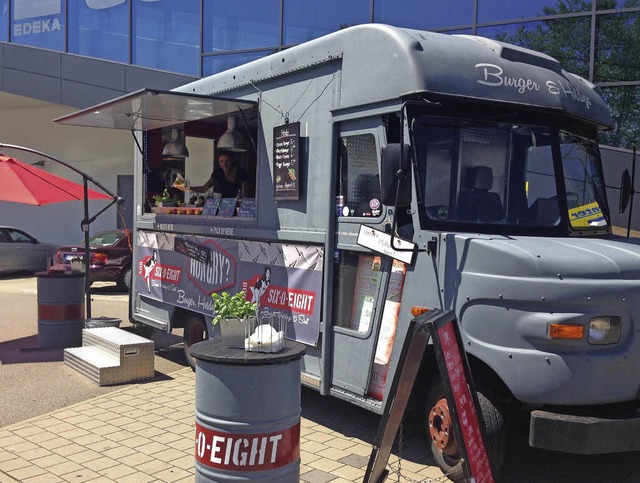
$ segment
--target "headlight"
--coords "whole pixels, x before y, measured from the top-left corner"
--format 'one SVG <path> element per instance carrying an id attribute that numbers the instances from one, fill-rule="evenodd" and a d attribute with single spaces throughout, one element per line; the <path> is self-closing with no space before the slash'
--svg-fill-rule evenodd
<path id="1" fill-rule="evenodd" d="M 621 321 L 620 317 L 614 316 L 602 316 L 600 317 L 596 317 L 589 320 L 588 334 L 589 336 L 589 344 L 596 345 L 614 344 L 620 341 L 621 331 Z"/>

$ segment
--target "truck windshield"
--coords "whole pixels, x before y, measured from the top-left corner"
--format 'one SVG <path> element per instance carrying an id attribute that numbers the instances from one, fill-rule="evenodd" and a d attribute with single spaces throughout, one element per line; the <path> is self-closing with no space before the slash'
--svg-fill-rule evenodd
<path id="1" fill-rule="evenodd" d="M 483 225 L 501 225 L 523 227 L 522 231 L 536 227 L 555 229 L 569 220 L 571 228 L 581 231 L 595 227 L 601 228 L 607 224 L 606 201 L 597 144 L 589 140 L 566 132 L 557 133 L 545 127 L 519 124 L 474 122 L 423 116 L 415 119 L 413 126 L 413 138 L 416 156 L 421 200 L 429 220 L 436 223 L 455 224 L 463 228 L 467 224 L 471 230 L 478 230 Z M 561 155 L 561 162 L 554 163 L 554 142 Z M 566 203 L 559 199 L 563 190 L 567 195 Z M 564 190 L 558 180 L 564 177 Z"/>
<path id="2" fill-rule="evenodd" d="M 599 152 L 596 143 L 566 132 L 560 132 L 560 146 L 566 191 L 569 220 L 572 228 L 581 230 L 586 228 L 607 226 L 608 214 L 606 210 L 607 204 Z"/>

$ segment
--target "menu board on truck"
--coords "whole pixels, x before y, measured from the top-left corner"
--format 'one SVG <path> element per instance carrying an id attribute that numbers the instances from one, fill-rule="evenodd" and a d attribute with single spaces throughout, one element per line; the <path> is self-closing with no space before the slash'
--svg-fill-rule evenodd
<path id="1" fill-rule="evenodd" d="M 300 195 L 300 122 L 275 127 L 273 133 L 273 164 L 274 186 L 274 198 L 277 200 L 298 200 Z"/>

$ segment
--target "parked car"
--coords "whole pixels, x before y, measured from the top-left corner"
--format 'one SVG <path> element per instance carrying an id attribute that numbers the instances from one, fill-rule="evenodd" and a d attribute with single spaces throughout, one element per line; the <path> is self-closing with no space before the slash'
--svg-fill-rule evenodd
<path id="1" fill-rule="evenodd" d="M 101 281 L 116 282 L 119 288 L 128 291 L 131 283 L 132 265 L 131 231 L 127 230 L 118 229 L 98 232 L 90 237 L 89 244 L 91 256 L 89 267 L 90 283 Z M 85 245 L 83 241 L 77 245 L 60 247 L 56 254 L 56 264 L 69 264 L 74 260 L 84 260 Z"/>
<path id="2" fill-rule="evenodd" d="M 0 273 L 21 272 L 34 272 L 46 270 L 53 261 L 53 257 L 59 245 L 43 242 L 17 228 L 6 226 L 0 226 Z"/>

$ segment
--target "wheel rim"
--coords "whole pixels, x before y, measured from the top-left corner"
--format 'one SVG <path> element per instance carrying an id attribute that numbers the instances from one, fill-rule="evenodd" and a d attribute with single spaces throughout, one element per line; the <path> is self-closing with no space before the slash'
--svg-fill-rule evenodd
<path id="1" fill-rule="evenodd" d="M 132 270 L 133 269 L 129 268 L 125 271 L 124 275 L 123 280 L 124 278 L 124 285 L 128 291 L 129 288 L 130 289 L 132 274 Z"/>
<path id="2" fill-rule="evenodd" d="M 440 398 L 430 410 L 428 419 L 429 431 L 432 443 L 444 454 L 451 457 L 457 456 L 458 452 L 457 444 L 453 430 L 452 422 L 447 402 L 445 398 Z"/>

